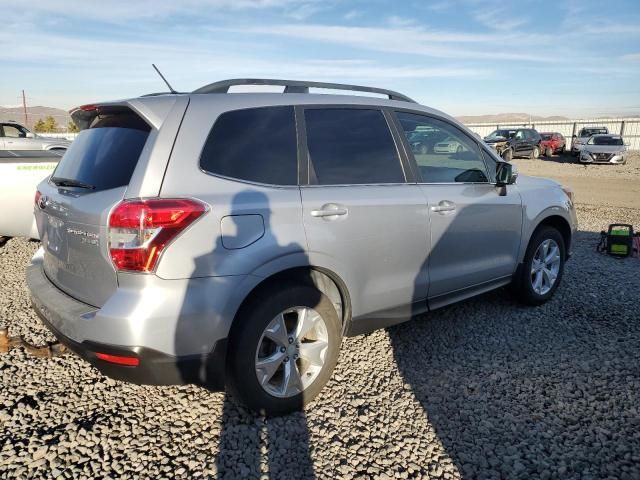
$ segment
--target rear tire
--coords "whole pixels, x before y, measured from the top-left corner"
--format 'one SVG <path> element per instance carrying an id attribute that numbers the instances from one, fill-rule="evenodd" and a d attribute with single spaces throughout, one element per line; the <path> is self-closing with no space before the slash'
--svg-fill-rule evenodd
<path id="1" fill-rule="evenodd" d="M 513 158 L 513 152 L 511 149 L 507 149 L 502 155 L 502 158 L 507 162 L 511 162 Z"/>
<path id="2" fill-rule="evenodd" d="M 537 229 L 530 240 L 523 263 L 519 266 L 512 285 L 515 292 L 521 302 L 530 305 L 540 305 L 550 300 L 561 282 L 564 270 L 565 258 L 565 246 L 563 237 L 557 229 L 549 226 L 542 226 Z"/>
<path id="3" fill-rule="evenodd" d="M 276 287 L 268 288 L 261 292 L 243 308 L 229 337 L 227 364 L 227 384 L 231 395 L 255 412 L 266 415 L 280 415 L 300 410 L 318 394 L 329 379 L 337 362 L 341 338 L 341 323 L 331 302 L 325 295 L 312 286 L 293 284 L 281 284 Z M 303 336 L 296 333 L 304 330 L 305 321 L 315 326 Z M 306 361 L 313 357 L 313 362 Z"/>

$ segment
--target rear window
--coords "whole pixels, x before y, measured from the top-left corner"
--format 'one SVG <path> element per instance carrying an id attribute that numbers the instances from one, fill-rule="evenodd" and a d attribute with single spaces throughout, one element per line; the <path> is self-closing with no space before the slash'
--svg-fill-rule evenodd
<path id="1" fill-rule="evenodd" d="M 99 117 L 90 128 L 82 131 L 72 143 L 64 155 L 53 174 L 51 178 L 64 179 L 92 186 L 94 191 L 106 190 L 128 185 L 150 131 L 150 127 L 139 117 L 132 112 L 107 115 Z"/>
<path id="2" fill-rule="evenodd" d="M 275 185 L 297 185 L 298 176 L 297 157 L 297 143 L 294 111 L 292 106 L 246 109 L 227 112 L 221 115 L 214 125 L 208 137 L 200 159 L 200 166 L 206 172 L 242 180 Z"/>

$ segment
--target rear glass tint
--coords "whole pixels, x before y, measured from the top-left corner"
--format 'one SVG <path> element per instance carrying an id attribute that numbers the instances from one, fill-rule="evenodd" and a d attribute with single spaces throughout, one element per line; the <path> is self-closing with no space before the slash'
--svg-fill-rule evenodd
<path id="1" fill-rule="evenodd" d="M 222 114 L 215 123 L 208 137 L 200 159 L 200 165 L 203 170 L 215 174 L 242 180 L 275 185 L 297 185 L 298 180 L 296 127 L 293 106 L 267 107 L 232 111 Z"/>
<path id="2" fill-rule="evenodd" d="M 322 185 L 357 184 L 403 183 L 405 180 L 395 144 L 383 114 L 380 110 L 356 109 L 314 109 L 305 110 L 308 148 L 310 160 L 310 183 Z"/>
<path id="3" fill-rule="evenodd" d="M 64 155 L 53 174 L 52 178 L 66 179 L 93 186 L 95 191 L 105 190 L 128 185 L 150 131 L 150 127 L 139 117 L 131 112 L 103 116 L 96 120 L 90 129 L 83 130 L 72 143 Z"/>

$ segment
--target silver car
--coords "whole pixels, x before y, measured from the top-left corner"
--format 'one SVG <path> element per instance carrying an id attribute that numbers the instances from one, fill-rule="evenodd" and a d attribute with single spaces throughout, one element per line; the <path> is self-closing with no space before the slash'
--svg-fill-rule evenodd
<path id="1" fill-rule="evenodd" d="M 0 123 L 0 150 L 66 150 L 69 146 L 71 142 L 63 138 L 50 138 L 38 135 L 33 133 L 23 126 L 14 122 Z"/>
<path id="2" fill-rule="evenodd" d="M 403 322 L 415 316 L 511 283 L 522 302 L 537 305 L 550 299 L 560 284 L 577 225 L 571 192 L 551 180 L 519 176 L 466 127 L 444 113 L 418 104 L 397 92 L 356 86 L 280 80 L 239 80 L 214 83 L 188 94 L 163 94 L 81 107 L 73 112 L 74 121 L 83 129 L 49 179 L 39 185 L 34 208 L 42 243 L 26 273 L 35 310 L 59 339 L 109 377 L 138 383 L 159 384 L 198 383 L 212 389 L 227 389 L 250 408 L 270 415 L 300 409 L 320 392 L 336 364 L 342 338 Z M 412 148 L 413 131 L 435 131 L 439 138 L 451 137 L 463 147 L 462 152 L 437 153 Z M 248 83 L 284 85 L 284 93 L 227 93 L 229 86 Z M 388 99 L 361 96 L 308 94 L 310 87 L 384 94 Z"/>
<path id="3" fill-rule="evenodd" d="M 623 139 L 620 135 L 597 134 L 590 137 L 581 149 L 579 159 L 580 163 L 596 163 L 625 164 L 626 145 Z"/>

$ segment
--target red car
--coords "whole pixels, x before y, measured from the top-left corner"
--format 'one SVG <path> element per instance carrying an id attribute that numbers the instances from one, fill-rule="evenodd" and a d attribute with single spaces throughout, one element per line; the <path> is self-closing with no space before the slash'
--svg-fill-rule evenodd
<path id="1" fill-rule="evenodd" d="M 557 132 L 542 132 L 540 134 L 542 139 L 541 144 L 541 152 L 546 156 L 551 156 L 555 153 L 564 153 L 565 149 L 566 143 L 565 139 L 563 135 Z"/>

